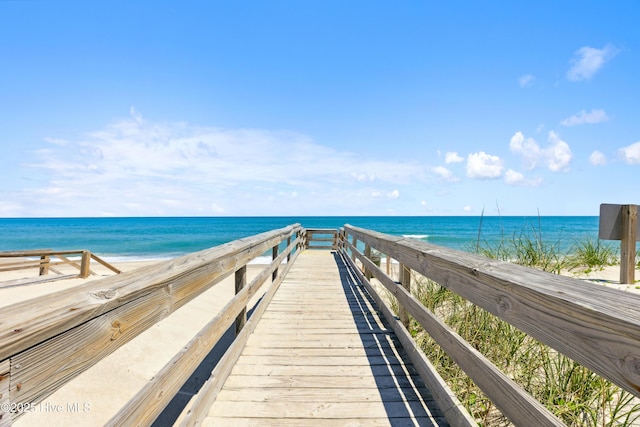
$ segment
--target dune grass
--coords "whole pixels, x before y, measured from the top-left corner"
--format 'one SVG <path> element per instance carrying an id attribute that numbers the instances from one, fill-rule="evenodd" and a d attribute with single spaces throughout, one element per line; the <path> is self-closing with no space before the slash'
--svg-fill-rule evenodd
<path id="1" fill-rule="evenodd" d="M 550 243 L 543 239 L 540 218 L 537 227 L 530 225 L 519 232 L 509 236 L 502 233 L 500 240 L 493 244 L 482 238 L 482 219 L 481 219 L 477 241 L 467 246 L 467 250 L 489 258 L 510 262 L 559 274 L 561 270 L 567 266 L 567 256 L 561 252 L 561 240 Z"/>
<path id="2" fill-rule="evenodd" d="M 567 256 L 567 264 L 570 269 L 578 268 L 587 273 L 597 269 L 601 270 L 606 266 L 615 265 L 619 263 L 619 257 L 618 252 L 612 244 L 603 242 L 599 239 L 586 238 L 585 240 L 577 243 L 574 251 Z"/>
<path id="3" fill-rule="evenodd" d="M 519 384 L 569 426 L 632 426 L 640 422 L 640 402 L 626 391 L 538 341 L 511 325 L 434 282 L 421 276 L 413 275 L 413 292 L 423 305 L 436 314 L 472 346 L 482 353 L 507 375 Z M 418 344 L 474 418 L 483 426 L 507 426 L 511 424 L 484 394 L 416 322 L 413 318 L 409 329 Z"/>
<path id="4" fill-rule="evenodd" d="M 512 326 L 427 278 L 413 274 L 413 292 L 423 305 L 436 314 L 468 342 L 477 349 L 569 426 L 625 426 L 640 425 L 640 400 L 612 383 Z M 469 245 L 469 251 L 491 258 L 514 263 L 558 274 L 563 270 L 580 269 L 586 272 L 618 263 L 618 253 L 613 245 L 589 238 L 574 244 L 568 254 L 561 251 L 561 241 L 550 243 L 543 241 L 540 223 L 511 236 L 504 236 L 492 246 L 482 239 L 481 224 L 477 241 Z M 506 426 L 511 424 L 482 392 L 413 319 L 410 328 L 415 340 L 474 418 L 483 426 Z"/>

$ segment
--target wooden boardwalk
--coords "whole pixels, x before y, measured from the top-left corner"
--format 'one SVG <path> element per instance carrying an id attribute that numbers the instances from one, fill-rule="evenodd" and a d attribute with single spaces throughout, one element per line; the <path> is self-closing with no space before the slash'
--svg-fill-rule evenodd
<path id="1" fill-rule="evenodd" d="M 406 357 L 392 330 L 387 329 L 377 314 L 373 301 L 348 269 L 339 254 L 325 250 L 306 250 L 299 256 L 268 307 L 208 414 L 205 425 L 218 426 L 246 426 L 250 425 L 295 426 L 323 425 L 374 426 L 448 425 L 432 399 L 429 392 Z"/>

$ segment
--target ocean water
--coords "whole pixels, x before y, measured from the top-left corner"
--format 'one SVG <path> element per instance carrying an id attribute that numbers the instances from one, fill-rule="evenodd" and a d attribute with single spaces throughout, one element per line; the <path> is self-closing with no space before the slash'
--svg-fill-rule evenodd
<path id="1" fill-rule="evenodd" d="M 481 244 L 495 244 L 503 238 L 508 239 L 525 234 L 531 237 L 540 235 L 543 241 L 559 245 L 563 251 L 570 251 L 574 244 L 587 238 L 598 239 L 598 217 L 560 217 L 552 216 L 534 217 L 498 216 L 470 217 L 453 216 L 417 217 L 380 216 L 370 217 L 352 217 L 143 217 L 121 218 L 0 218 L 0 251 L 39 249 L 70 250 L 87 249 L 110 261 L 157 259 L 166 259 L 209 248 L 234 240 L 296 223 L 308 228 L 338 228 L 346 224 L 362 227 L 393 235 L 410 237 L 434 244 L 461 250 L 470 250 L 480 237 Z"/>

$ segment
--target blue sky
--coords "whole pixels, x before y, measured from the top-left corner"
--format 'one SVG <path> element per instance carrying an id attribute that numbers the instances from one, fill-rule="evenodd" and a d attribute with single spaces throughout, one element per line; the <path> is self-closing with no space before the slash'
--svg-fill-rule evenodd
<path id="1" fill-rule="evenodd" d="M 0 217 L 64 216 L 217 215 L 475 215 L 538 215 L 598 215 L 600 203 L 639 203 L 640 151 L 640 31 L 636 30 L 640 7 L 636 1 L 597 2 L 325 1 L 4 1 L 0 1 Z"/>

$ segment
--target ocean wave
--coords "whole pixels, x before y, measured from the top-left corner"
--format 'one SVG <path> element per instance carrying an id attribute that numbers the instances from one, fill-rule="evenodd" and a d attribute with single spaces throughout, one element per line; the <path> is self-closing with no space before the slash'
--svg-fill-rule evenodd
<path id="1" fill-rule="evenodd" d="M 426 239 L 430 236 L 428 235 L 423 235 L 411 234 L 409 235 L 404 235 L 402 236 L 406 238 L 419 239 Z"/>

